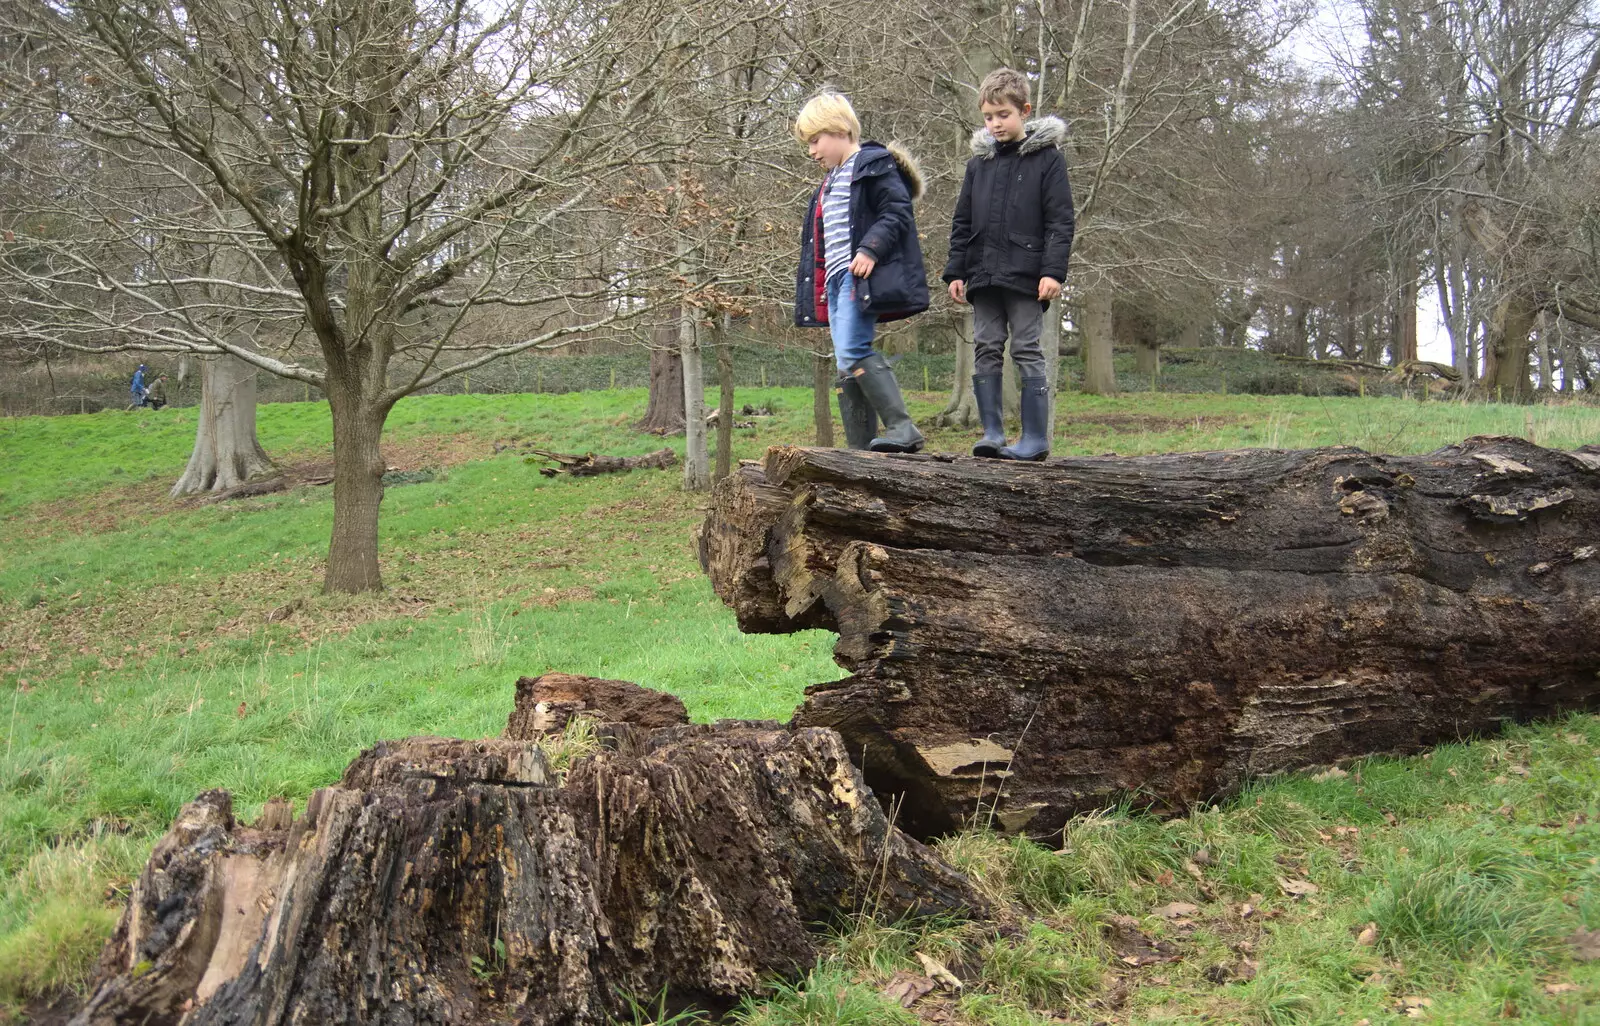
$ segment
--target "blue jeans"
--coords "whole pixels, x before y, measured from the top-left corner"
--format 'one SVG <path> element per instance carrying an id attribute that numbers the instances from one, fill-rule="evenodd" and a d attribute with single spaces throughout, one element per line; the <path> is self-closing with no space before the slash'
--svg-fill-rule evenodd
<path id="1" fill-rule="evenodd" d="M 844 373 L 855 363 L 871 353 L 876 327 L 876 316 L 862 313 L 856 301 L 855 276 L 847 269 L 828 280 L 826 288 L 829 327 L 838 369 Z"/>

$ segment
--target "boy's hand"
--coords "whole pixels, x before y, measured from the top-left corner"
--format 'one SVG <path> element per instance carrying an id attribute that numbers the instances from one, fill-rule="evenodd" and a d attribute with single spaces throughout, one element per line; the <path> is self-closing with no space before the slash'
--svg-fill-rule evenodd
<path id="1" fill-rule="evenodd" d="M 864 278 L 869 277 L 875 267 L 875 259 L 865 253 L 861 252 L 856 255 L 849 266 L 850 272 L 857 277 Z"/>
<path id="2" fill-rule="evenodd" d="M 959 304 L 966 304 L 965 285 L 964 280 L 957 279 L 949 283 L 949 294 L 954 301 Z"/>
<path id="3" fill-rule="evenodd" d="M 1039 282 L 1038 293 L 1038 300 L 1043 301 L 1054 300 L 1060 296 L 1062 288 L 1061 282 L 1049 277 L 1042 277 Z"/>

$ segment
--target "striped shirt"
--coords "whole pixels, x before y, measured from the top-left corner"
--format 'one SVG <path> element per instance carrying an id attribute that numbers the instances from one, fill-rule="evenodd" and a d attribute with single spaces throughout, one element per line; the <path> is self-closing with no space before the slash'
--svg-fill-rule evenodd
<path id="1" fill-rule="evenodd" d="M 860 151 L 858 150 L 842 162 L 826 179 L 822 204 L 823 231 L 825 244 L 825 280 L 830 281 L 851 263 L 850 193 L 854 167 Z"/>

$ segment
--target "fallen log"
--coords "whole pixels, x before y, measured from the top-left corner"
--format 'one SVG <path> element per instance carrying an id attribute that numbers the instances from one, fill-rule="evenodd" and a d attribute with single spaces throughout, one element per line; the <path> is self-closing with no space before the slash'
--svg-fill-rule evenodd
<path id="1" fill-rule="evenodd" d="M 524 458 L 525 463 L 550 462 L 556 466 L 541 468 L 539 472 L 544 476 L 553 477 L 559 474 L 569 474 L 573 476 L 592 476 L 607 473 L 623 472 L 635 469 L 665 469 L 676 465 L 675 452 L 667 447 L 647 454 L 623 457 L 619 456 L 589 454 L 566 454 L 537 450 L 530 450 Z"/>
<path id="2" fill-rule="evenodd" d="M 1250 776 L 1379 752 L 1406 752 L 1522 720 L 1600 704 L 1600 450 L 1552 451 L 1512 438 L 1474 438 L 1424 456 L 1377 456 L 1352 448 L 1059 459 L 1035 465 L 934 455 L 898 456 L 780 447 L 721 482 L 700 535 L 700 556 L 714 586 L 746 631 L 779 633 L 820 626 L 837 632 L 836 659 L 852 675 L 812 686 L 793 723 L 837 729 L 876 794 L 902 796 L 899 822 L 923 837 L 976 821 L 1040 835 L 1059 829 L 1069 816 L 1129 798 L 1168 810 L 1233 789 Z"/>
<path id="3" fill-rule="evenodd" d="M 519 683 L 517 708 L 503 737 L 475 742 L 425 737 L 382 743 L 358 756 L 337 785 L 315 792 L 299 819 L 274 802 L 253 827 L 236 822 L 227 792 L 209 791 L 184 808 L 139 878 L 76 1025 L 163 1024 L 401 1023 L 596 1026 L 626 1014 L 628 995 L 724 1009 L 771 977 L 800 974 L 815 961 L 811 925 L 867 909 L 892 916 L 984 910 L 965 879 L 888 823 L 832 731 L 743 722 L 658 727 L 612 722 L 567 735 L 580 748 L 552 753 L 534 707 L 560 701 L 600 716 L 641 712 L 644 722 L 681 719 L 681 705 L 620 682 L 551 675 Z"/>

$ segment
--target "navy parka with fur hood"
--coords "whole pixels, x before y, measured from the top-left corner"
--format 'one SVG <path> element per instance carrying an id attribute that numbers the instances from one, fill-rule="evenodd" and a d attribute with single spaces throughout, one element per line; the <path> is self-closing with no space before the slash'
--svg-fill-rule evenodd
<path id="1" fill-rule="evenodd" d="M 942 276 L 944 281 L 965 280 L 967 292 L 996 287 L 1035 296 L 1041 276 L 1065 282 L 1075 227 L 1073 199 L 1060 146 L 1066 139 L 1066 123 L 1053 116 L 1027 121 L 1024 139 L 1001 146 L 986 127 L 978 129 L 971 138 L 972 157 L 968 163 L 952 224 L 948 260 Z"/>
<path id="2" fill-rule="evenodd" d="M 930 302 L 925 265 L 911 205 L 924 191 L 920 173 L 909 153 L 897 145 L 862 141 L 851 185 L 850 215 L 852 254 L 864 251 L 876 261 L 871 275 L 857 282 L 857 303 L 880 322 L 908 317 L 928 309 Z M 822 186 L 813 194 L 802 229 L 800 260 L 796 278 L 795 323 L 801 327 L 819 327 L 828 324 L 821 225 Z"/>

